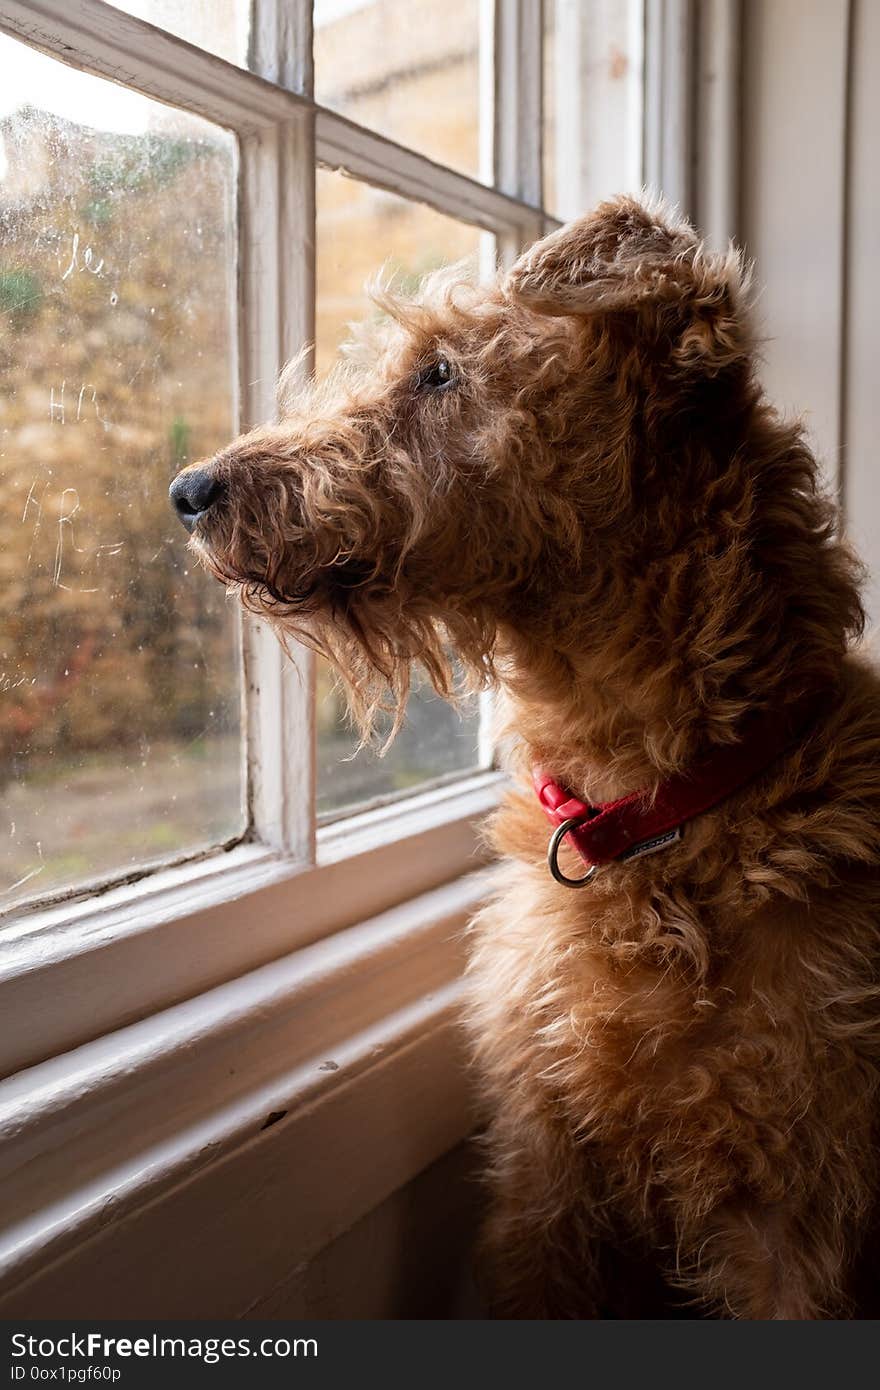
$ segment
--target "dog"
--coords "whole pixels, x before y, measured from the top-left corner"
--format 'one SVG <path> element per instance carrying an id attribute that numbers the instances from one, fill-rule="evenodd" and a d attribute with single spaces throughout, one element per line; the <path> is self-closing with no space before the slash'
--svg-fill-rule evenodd
<path id="1" fill-rule="evenodd" d="M 279 423 L 254 430 L 176 479 L 170 491 L 203 564 L 284 638 L 302 639 L 334 661 L 362 729 L 386 707 L 401 721 L 413 662 L 421 662 L 441 696 L 454 696 L 453 652 L 473 685 L 497 688 L 511 786 L 490 830 L 500 862 L 497 891 L 471 927 L 468 1023 L 487 1108 L 485 1141 L 491 1197 L 483 1247 L 494 1316 L 517 1318 L 635 1317 L 656 1298 L 667 1315 L 799 1320 L 855 1316 L 855 1271 L 870 1249 L 878 1186 L 877 1125 L 880 1046 L 880 705 L 877 678 L 856 647 L 863 628 L 859 564 L 845 544 L 800 426 L 781 419 L 761 391 L 743 256 L 708 251 L 685 220 L 661 203 L 621 196 L 539 241 L 489 287 L 436 272 L 413 301 L 375 290 L 384 318 L 361 335 L 349 366 L 286 405 Z"/>

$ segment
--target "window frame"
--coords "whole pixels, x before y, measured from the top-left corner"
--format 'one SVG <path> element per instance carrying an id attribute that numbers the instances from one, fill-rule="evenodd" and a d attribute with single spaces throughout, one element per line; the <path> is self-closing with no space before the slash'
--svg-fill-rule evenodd
<path id="1" fill-rule="evenodd" d="M 374 809 L 355 809 L 319 829 L 316 811 L 314 656 L 298 647 L 289 661 L 266 624 L 241 617 L 249 826 L 242 841 L 119 878 L 37 899 L 0 916 L 0 1008 L 8 1023 L 0 1049 L 0 1076 L 116 1028 L 473 870 L 478 824 L 497 801 L 503 778 L 491 768 L 423 789 Z M 241 68 L 100 0 L 0 0 L 0 29 L 83 71 L 107 78 L 232 130 L 239 140 L 238 413 L 241 429 L 275 417 L 274 384 L 283 365 L 314 337 L 316 170 L 329 167 L 478 227 L 492 237 L 502 264 L 556 223 L 531 199 L 540 199 L 541 0 L 481 0 L 481 183 L 319 105 L 312 98 L 312 0 L 253 0 L 250 68 Z M 50 1017 L 40 1004 L 50 990 L 55 1003 Z"/>

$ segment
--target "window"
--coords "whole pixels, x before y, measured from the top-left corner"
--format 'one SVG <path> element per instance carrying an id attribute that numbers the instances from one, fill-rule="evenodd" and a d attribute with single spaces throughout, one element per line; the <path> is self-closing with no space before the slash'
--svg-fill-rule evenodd
<path id="1" fill-rule="evenodd" d="M 7 832 L 2 904 L 134 869 L 239 837 L 244 832 L 238 621 L 219 590 L 192 566 L 164 500 L 168 480 L 184 462 L 214 452 L 235 428 L 235 141 L 224 129 L 72 68 L 0 34 L 0 65 L 6 75 L 0 99 L 0 304 L 6 323 L 0 365 L 4 507 L 8 529 L 3 553 L 0 617 L 4 687 L 0 730 Z"/>
<path id="2" fill-rule="evenodd" d="M 316 0 L 314 11 L 314 61 L 316 101 L 439 162 L 474 176 L 480 174 L 480 44 L 481 0 L 452 0 L 441 6 L 433 0 Z"/>
<path id="3" fill-rule="evenodd" d="M 272 417 L 279 368 L 311 340 L 319 373 L 331 364 L 349 321 L 368 311 L 361 283 L 385 262 L 408 281 L 443 260 L 505 261 L 555 223 L 541 205 L 541 6 L 534 0 L 314 0 L 237 0 L 181 6 L 161 0 L 0 1 L 0 486 L 3 502 L 0 770 L 5 809 L 0 867 L 0 1007 L 19 1011 L 18 1065 L 206 988 L 473 869 L 477 824 L 499 793 L 482 701 L 456 713 L 416 682 L 410 726 L 385 758 L 358 752 L 326 673 L 302 650 L 287 662 L 271 633 L 240 615 L 192 565 L 164 494 L 181 462 L 208 454 L 240 429 Z M 620 107 L 633 129 L 641 122 L 636 48 Z M 50 977 L 58 1009 L 32 1027 L 30 1003 Z M 561 22 L 562 0 L 547 6 L 548 52 Z M 549 86 L 562 82 L 560 61 L 547 57 Z M 589 139 L 620 145 L 618 125 Z M 640 32 L 633 0 L 627 34 Z M 101 985 L 87 967 L 101 957 Z"/>
<path id="4" fill-rule="evenodd" d="M 191 43 L 239 66 L 246 66 L 248 62 L 252 29 L 252 17 L 250 0 L 185 0 L 184 4 L 176 0 L 109 0 L 112 4 L 132 15 L 168 30 Z"/>

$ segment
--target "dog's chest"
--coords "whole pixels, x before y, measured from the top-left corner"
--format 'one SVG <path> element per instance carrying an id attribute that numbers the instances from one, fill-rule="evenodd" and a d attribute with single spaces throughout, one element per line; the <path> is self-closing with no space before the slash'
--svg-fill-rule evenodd
<path id="1" fill-rule="evenodd" d="M 662 942 L 672 923 L 655 922 L 659 935 L 647 943 L 608 895 L 577 914 L 566 899 L 546 890 L 542 875 L 522 866 L 478 923 L 473 969 L 475 1007 L 471 1009 L 478 1055 L 495 1104 L 524 1133 L 529 1126 L 563 1123 L 569 1138 L 598 1152 L 609 1198 L 659 1211 L 671 1192 L 686 1201 L 695 1184 L 715 1200 L 745 1173 L 770 1202 L 783 1199 L 792 1125 L 811 1080 L 800 1040 L 811 1027 L 798 993 L 789 992 L 785 1007 L 772 986 L 784 963 L 780 935 L 767 920 L 742 930 L 722 962 L 702 976 Z M 621 927 L 614 933 L 609 913 Z"/>
<path id="2" fill-rule="evenodd" d="M 622 933 L 610 940 L 600 918 L 625 922 L 626 904 L 590 903 L 586 894 L 560 896 L 547 891 L 543 875 L 517 872 L 503 888 L 477 923 L 472 965 L 476 991 L 489 1015 L 494 1001 L 512 1027 L 517 1019 L 524 1036 L 534 1039 L 535 1065 L 545 1065 L 551 1052 L 558 1063 L 585 1066 L 594 1061 L 611 1067 L 620 1056 L 652 1070 L 673 1050 L 685 1019 L 691 1029 L 699 1017 L 695 988 L 663 953 L 642 951 Z"/>
<path id="3" fill-rule="evenodd" d="M 734 1036 L 740 1026 L 724 983 L 712 990 L 694 983 L 694 976 L 667 953 L 642 949 L 634 936 L 625 936 L 627 903 L 584 902 L 588 892 L 563 898 L 546 888 L 542 875 L 519 872 L 483 915 L 477 930 L 472 972 L 478 1052 L 485 1057 L 503 1089 L 515 1078 L 519 1091 L 532 1090 L 536 1105 L 551 1103 L 564 1111 L 582 1136 L 631 1139 L 637 1131 L 657 1133 L 672 1116 L 675 1123 L 715 1084 L 719 1067 L 726 1067 L 734 1051 Z M 608 916 L 623 924 L 616 937 L 608 931 Z"/>

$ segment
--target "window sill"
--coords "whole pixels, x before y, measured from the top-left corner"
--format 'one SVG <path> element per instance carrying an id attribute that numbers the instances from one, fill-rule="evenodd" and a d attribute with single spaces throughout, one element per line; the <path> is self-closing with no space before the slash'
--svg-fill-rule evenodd
<path id="1" fill-rule="evenodd" d="M 0 1014 L 5 1019 L 0 1054 L 0 1076 L 6 1076 L 200 993 L 301 947 L 449 882 L 479 864 L 478 826 L 498 798 L 505 779 L 499 773 L 486 773 L 332 825 L 319 834 L 318 864 L 304 867 L 261 846 L 243 845 L 201 861 L 165 870 L 92 899 L 57 905 L 10 922 L 0 934 Z"/>
<path id="2" fill-rule="evenodd" d="M 16 1220 L 0 1237 L 0 1305 L 5 1316 L 16 1314 L 16 1289 L 31 1276 L 56 1280 L 60 1298 L 75 1301 L 67 1262 L 89 1241 L 89 1267 L 107 1268 L 97 1243 L 135 1279 L 142 1250 L 130 1237 L 144 1203 L 155 1204 L 185 1181 L 230 1181 L 228 1165 L 244 1165 L 248 1186 L 287 1230 L 272 1256 L 290 1266 L 305 1259 L 460 1139 L 470 1127 L 470 1112 L 456 1030 L 464 924 L 486 895 L 490 872 L 483 869 L 152 1016 L 0 1083 L 0 1171 L 6 1207 Z M 213 1223 L 226 1204 L 218 1195 L 200 1203 L 189 1197 L 186 1220 Z M 173 1242 L 184 1266 L 192 1243 L 184 1229 Z M 230 1220 L 254 1220 L 253 1211 L 233 1208 Z"/>

